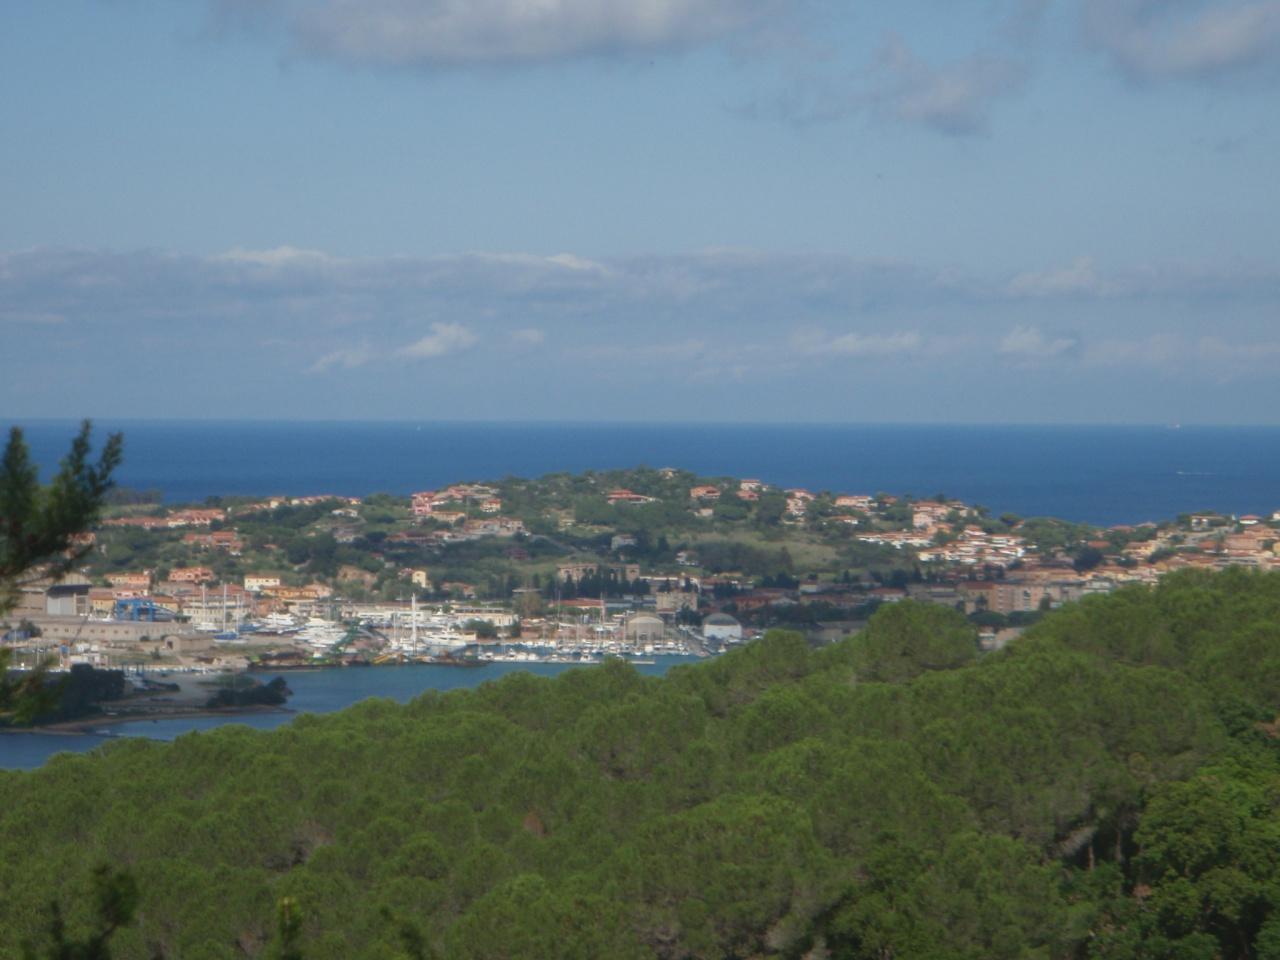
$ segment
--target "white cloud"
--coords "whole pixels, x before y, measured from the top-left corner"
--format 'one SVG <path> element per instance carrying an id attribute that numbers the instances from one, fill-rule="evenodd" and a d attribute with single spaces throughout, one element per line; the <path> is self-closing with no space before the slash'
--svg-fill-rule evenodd
<path id="1" fill-rule="evenodd" d="M 1133 77 L 1148 79 L 1188 77 L 1213 77 L 1280 60 L 1280 0 L 1197 0 L 1175 3 L 1164 0 L 1084 0 L 1085 25 L 1092 41 L 1107 53 L 1120 68 Z"/>
<path id="2" fill-rule="evenodd" d="M 305 51 L 350 62 L 402 66 L 433 67 L 479 64 L 536 63 L 583 56 L 657 52 L 716 41 L 767 21 L 789 8 L 780 0 L 214 0 L 216 10 L 226 17 L 241 15 L 250 20 L 270 12 L 283 18 L 297 45 Z"/>
<path id="3" fill-rule="evenodd" d="M 924 344 L 922 336 L 916 331 L 892 333 L 866 333 L 852 332 L 830 337 L 824 331 L 813 330 L 800 332 L 792 340 L 792 346 L 797 352 L 815 355 L 832 355 L 852 357 L 882 357 L 914 353 L 920 350 Z"/>
<path id="4" fill-rule="evenodd" d="M 541 269 L 548 269 L 585 273 L 608 273 L 608 268 L 600 262 L 580 257 L 570 253 L 562 253 L 549 256 L 543 256 L 524 253 L 475 253 L 468 256 L 483 262 Z"/>
<path id="5" fill-rule="evenodd" d="M 1005 293 L 1012 298 L 1060 298 L 1129 299 L 1201 297 L 1258 297 L 1270 300 L 1280 295 L 1280 271 L 1274 263 L 1263 262 L 1216 265 L 1203 262 L 1167 262 L 1121 267 L 1100 267 L 1092 257 L 1079 257 L 1069 264 L 1040 271 L 1028 271 L 1014 277 L 1004 286 Z"/>
<path id="6" fill-rule="evenodd" d="M 1242 340 L 1226 340 L 1217 336 L 1205 336 L 1198 341 L 1198 348 L 1204 355 L 1233 358 L 1250 358 L 1271 363 L 1280 353 L 1280 342 L 1273 341 L 1259 342 L 1246 342 Z"/>
<path id="7" fill-rule="evenodd" d="M 983 132 L 987 127 L 990 104 L 996 99 L 1016 92 L 1026 81 L 1026 68 L 1007 58 L 978 55 L 946 65 L 933 65 L 916 55 L 901 38 L 894 37 L 882 48 L 877 59 L 878 79 L 870 98 L 879 110 L 899 120 L 922 124 L 951 135 L 969 135 Z"/>
<path id="8" fill-rule="evenodd" d="M 865 70 L 840 78 L 813 73 L 800 76 L 776 96 L 746 105 L 741 111 L 749 116 L 770 115 L 801 125 L 832 122 L 867 113 L 895 122 L 917 124 L 954 137 L 985 133 L 994 101 L 1017 93 L 1025 83 L 1028 71 L 1024 64 L 1009 57 L 979 54 L 942 64 L 933 64 L 915 53 L 900 36 L 890 36 Z"/>
<path id="9" fill-rule="evenodd" d="M 323 252 L 284 245 L 279 247 L 263 250 L 251 250 L 237 247 L 217 256 L 213 259 L 239 264 L 246 264 L 273 268 L 299 265 L 316 266 L 336 263 L 336 259 Z"/>
<path id="10" fill-rule="evenodd" d="M 1042 297 L 1081 295 L 1101 295 L 1112 291 L 1112 286 L 1100 278 L 1094 260 L 1089 257 L 1082 257 L 1065 267 L 1036 272 L 1026 272 L 1015 277 L 1008 285 L 1009 293 L 1015 296 Z"/>
<path id="11" fill-rule="evenodd" d="M 313 363 L 307 371 L 311 373 L 323 373 L 335 367 L 350 369 L 362 366 L 376 358 L 376 354 L 367 343 L 337 349 L 323 356 Z"/>
<path id="12" fill-rule="evenodd" d="M 613 342 L 578 346 L 573 349 L 573 355 L 589 361 L 616 362 L 631 366 L 653 364 L 689 363 L 703 359 L 709 352 L 708 343 L 703 339 L 692 338 L 668 342 L 652 342 L 630 345 Z"/>
<path id="13" fill-rule="evenodd" d="M 607 268 L 598 262 L 582 258 L 569 253 L 562 253 L 546 258 L 547 262 L 575 271 L 600 272 L 607 272 Z"/>
<path id="14" fill-rule="evenodd" d="M 1083 353 L 1083 361 L 1089 366 L 1119 368 L 1140 374 L 1148 370 L 1186 383 L 1207 381 L 1223 384 L 1235 381 L 1272 381 L 1280 360 L 1280 341 L 1215 335 L 1195 336 L 1179 333 L 1163 332 L 1130 339 L 1113 338 L 1091 343 Z"/>
<path id="15" fill-rule="evenodd" d="M 467 349 L 478 341 L 478 337 L 464 325 L 453 323 L 433 323 L 429 334 L 394 351 L 391 356 L 405 360 L 434 358 Z M 309 373 L 323 373 L 335 368 L 352 369 L 363 366 L 386 356 L 385 352 L 376 350 L 366 342 L 340 347 L 324 355 L 308 368 Z"/>
<path id="16" fill-rule="evenodd" d="M 545 331 L 535 328 L 524 328 L 516 330 L 512 333 L 511 339 L 514 344 L 524 346 L 537 346 L 544 342 L 545 338 Z"/>
<path id="17" fill-rule="evenodd" d="M 750 416 L 773 408 L 791 416 L 811 415 L 821 397 L 893 401 L 916 417 L 937 416 L 937 404 L 969 404 L 974 380 L 998 366 L 1008 389 L 981 416 L 1054 419 L 1062 415 L 1159 419 L 1170 404 L 1199 404 L 1204 418 L 1226 420 L 1276 407 L 1280 270 L 1271 262 L 1170 262 L 1118 268 L 1106 261 L 1067 264 L 1024 279 L 1013 296 L 1008 277 L 986 277 L 959 264 L 944 272 L 916 265 L 820 254 L 729 251 L 602 259 L 596 268 L 580 269 L 531 254 L 322 259 L 324 266 L 278 269 L 250 260 L 147 251 L 40 250 L 0 253 L 0 315 L 12 354 L 25 360 L 7 372 L 24 385 L 26 409 L 74 415 L 67 384 L 78 385 L 77 405 L 121 395 L 131 416 L 146 405 L 188 417 L 210 402 L 229 403 L 236 416 L 270 407 L 288 415 L 394 415 L 426 397 L 444 412 L 474 383 L 482 346 L 510 359 L 537 354 L 543 392 L 498 378 L 486 393 L 486 416 L 509 409 L 549 418 L 569 409 L 606 417 L 653 409 L 665 417 L 687 407 L 711 416 Z M 110 390 L 110 373 L 135 361 L 143 349 L 155 374 L 127 395 Z M 69 377 L 49 339 L 74 340 L 85 363 Z M 1097 299 L 1052 299 L 1051 292 L 1113 290 Z M 37 319 L 65 316 L 62 328 Z M 430 364 L 431 377 L 407 375 Z"/>
<path id="18" fill-rule="evenodd" d="M 464 325 L 455 323 L 432 323 L 430 333 L 416 341 L 397 350 L 396 355 L 401 357 L 417 359 L 438 357 L 468 349 L 478 341 L 478 337 Z"/>
<path id="19" fill-rule="evenodd" d="M 757 375 L 757 371 L 745 364 L 734 364 L 726 366 L 710 365 L 696 369 L 690 375 L 691 381 L 699 383 L 720 383 L 729 382 L 741 384 L 746 383 L 749 378 Z"/>
<path id="20" fill-rule="evenodd" d="M 1280 342 L 1272 341 L 1253 342 L 1224 339 L 1218 336 L 1204 336 L 1195 344 L 1195 362 L 1206 365 L 1208 371 L 1220 381 L 1225 381 L 1257 375 L 1273 376 L 1280 358 Z"/>
<path id="21" fill-rule="evenodd" d="M 1052 338 L 1047 337 L 1037 328 L 1029 326 L 1015 326 L 1000 342 L 998 352 L 1003 355 L 1026 359 L 1045 359 L 1053 357 L 1073 349 L 1078 344 L 1076 340 L 1064 337 Z"/>

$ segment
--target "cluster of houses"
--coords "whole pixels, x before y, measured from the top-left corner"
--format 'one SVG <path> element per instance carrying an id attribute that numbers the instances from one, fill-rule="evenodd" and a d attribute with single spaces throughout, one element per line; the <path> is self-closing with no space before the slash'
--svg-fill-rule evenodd
<path id="1" fill-rule="evenodd" d="M 978 523 L 975 508 L 961 501 L 937 499 L 903 502 L 897 497 L 847 493 L 823 498 L 804 488 L 786 488 L 784 523 L 806 522 L 816 502 L 822 501 L 821 523 L 858 527 L 854 540 L 906 550 L 930 575 L 927 582 L 895 588 L 871 582 L 850 584 L 827 582 L 802 583 L 797 588 L 757 588 L 739 579 L 681 575 L 682 589 L 666 584 L 656 598 L 666 611 L 707 609 L 713 587 L 724 586 L 736 610 L 750 611 L 772 606 L 821 602 L 852 606 L 870 601 L 891 602 L 908 597 L 951 605 L 971 613 L 989 611 L 1004 614 L 1036 611 L 1133 583 L 1153 583 L 1167 572 L 1186 567 L 1214 569 L 1237 565 L 1280 570 L 1280 558 L 1273 549 L 1280 538 L 1280 511 L 1269 520 L 1256 516 L 1192 515 L 1182 527 L 1141 530 L 1122 526 L 1107 532 L 1121 536 L 1084 544 L 1099 551 L 1099 563 L 1082 570 L 1066 550 L 1044 556 L 1017 530 L 992 532 Z M 726 496 L 752 503 L 773 488 L 759 480 L 747 479 L 732 485 L 701 484 L 690 487 L 688 498 L 694 513 L 712 516 L 712 505 Z M 560 579 L 576 579 L 606 569 L 605 563 L 562 564 Z M 619 487 L 605 494 L 611 504 L 652 503 L 655 498 Z M 643 578 L 659 584 L 665 575 L 643 574 L 631 565 L 614 564 L 616 577 L 629 582 Z M 696 566 L 696 559 L 688 552 L 676 559 L 680 566 Z M 886 522 L 891 507 L 897 522 Z M 1112 544 L 1135 538 L 1120 549 Z M 489 492 L 482 488 L 471 497 Z"/>
<path id="2" fill-rule="evenodd" d="M 512 538 L 527 533 L 524 523 L 519 519 L 501 516 L 503 502 L 494 488 L 483 484 L 455 484 L 438 491 L 421 491 L 411 495 L 411 513 L 419 521 L 430 520 L 445 527 L 426 531 L 403 531 L 390 537 L 390 541 L 426 546 L 468 541 L 487 537 Z M 471 510 L 475 510 L 485 516 L 472 516 Z"/>
<path id="3" fill-rule="evenodd" d="M 233 530 L 220 530 L 206 533 L 199 533 L 195 532 L 184 534 L 182 541 L 184 545 L 201 550 L 216 550 L 226 553 L 231 556 L 241 556 L 245 545 L 237 531 Z"/>
<path id="4" fill-rule="evenodd" d="M 495 488 L 481 484 L 455 484 L 438 491 L 421 491 L 411 495 L 411 509 L 414 517 L 430 517 L 451 522 L 458 517 L 466 517 L 468 508 L 474 506 L 484 514 L 499 514 L 504 506 Z"/>
<path id="5" fill-rule="evenodd" d="M 388 535 L 388 543 L 426 547 L 469 541 L 489 537 L 509 539 L 528 532 L 522 520 L 506 517 L 468 518 L 465 514 L 448 512 L 434 517 L 450 525 L 443 528 L 427 530 L 404 530 Z"/>
<path id="6" fill-rule="evenodd" d="M 167 580 L 155 580 L 153 570 L 112 573 L 106 576 L 108 587 L 90 587 L 87 595 L 88 611 L 91 615 L 110 616 L 117 600 L 148 600 L 157 607 L 173 614 L 199 620 L 209 612 L 238 609 L 246 616 L 256 616 L 278 611 L 299 608 L 301 612 L 332 597 L 334 588 L 318 582 L 300 586 L 285 585 L 278 574 L 247 573 L 242 583 L 218 583 L 215 572 L 204 566 L 171 568 Z"/>
<path id="7" fill-rule="evenodd" d="M 1106 541 L 1090 544 L 1106 554 L 1108 562 L 1143 561 L 1158 574 L 1180 569 L 1221 569 L 1232 566 L 1243 566 L 1264 570 L 1280 570 L 1280 557 L 1274 549 L 1280 541 L 1280 510 L 1268 518 L 1252 515 L 1233 517 L 1217 514 L 1196 514 L 1189 517 L 1185 527 L 1139 529 L 1132 532 L 1147 535 L 1128 543 L 1117 556 Z M 1127 532 L 1131 528 L 1116 528 Z"/>
<path id="8" fill-rule="evenodd" d="M 334 513 L 353 515 L 351 511 L 362 504 L 362 498 L 321 494 L 294 497 L 274 496 L 260 501 L 236 505 L 231 512 L 236 515 L 245 515 L 278 509 L 285 506 L 294 507 L 314 506 L 325 503 L 338 502 L 346 505 L 336 509 Z"/>
<path id="9" fill-rule="evenodd" d="M 1178 525 L 1140 528 L 1120 526 L 1107 531 L 1108 538 L 1077 545 L 1095 550 L 1097 562 L 1081 567 L 1066 550 L 1043 556 L 1017 530 L 992 532 L 975 522 L 976 510 L 959 500 L 915 500 L 895 512 L 897 523 L 886 523 L 886 511 L 903 504 L 895 497 L 845 494 L 824 499 L 800 487 L 781 491 L 787 499 L 783 522 L 799 523 L 807 519 L 816 500 L 825 500 L 821 523 L 858 527 L 854 540 L 906 551 L 931 574 L 927 582 L 894 588 L 875 584 L 803 583 L 794 589 L 774 588 L 761 589 L 738 583 L 731 601 L 738 611 L 817 602 L 850 605 L 870 600 L 890 602 L 908 597 L 951 605 L 971 613 L 986 611 L 1004 614 L 1036 611 L 1134 583 L 1153 583 L 1166 573 L 1187 568 L 1215 570 L 1233 566 L 1280 570 L 1280 510 L 1269 518 L 1253 515 L 1194 514 Z M 729 495 L 751 503 L 771 487 L 756 480 L 742 480 L 736 488 L 707 484 L 693 486 L 688 493 L 694 513 L 711 516 L 710 505 Z M 713 578 L 688 578 L 695 586 L 675 601 L 696 610 Z M 652 499 L 617 489 L 609 494 L 610 503 L 646 502 Z M 682 566 L 696 563 L 689 554 L 676 558 Z"/>
<path id="10" fill-rule="evenodd" d="M 331 512 L 336 516 L 357 516 L 355 508 L 361 504 L 361 498 L 326 495 L 296 497 L 273 497 L 262 501 L 237 505 L 229 509 L 210 507 L 167 510 L 156 515 L 114 517 L 101 522 L 103 528 L 131 528 L 160 531 L 193 528 L 207 528 L 235 517 L 277 509 L 286 506 L 310 506 L 325 503 L 339 503 Z M 234 530 L 218 530 L 210 532 L 192 532 L 184 535 L 183 542 L 191 546 L 221 550 L 239 556 L 244 544 Z M 92 542 L 93 533 L 86 533 L 86 537 Z"/>
<path id="11" fill-rule="evenodd" d="M 918 559 L 926 563 L 947 563 L 973 567 L 982 566 L 1005 569 L 1023 561 L 1029 549 L 1023 538 L 1012 534 L 991 534 L 977 526 L 966 526 L 955 539 L 938 546 L 925 547 L 917 551 Z"/>
<path id="12" fill-rule="evenodd" d="M 33 614 L 42 612 L 108 619 L 120 612 L 122 604 L 145 604 L 148 617 L 162 616 L 200 622 L 228 619 L 231 610 L 248 618 L 291 608 L 305 613 L 331 598 L 333 588 L 320 582 L 295 587 L 282 585 L 279 575 L 247 575 L 243 584 L 218 583 L 215 571 L 206 565 L 174 566 L 161 581 L 152 570 L 115 572 L 105 576 L 107 586 L 93 585 L 85 578 L 71 577 L 61 584 L 68 596 L 47 611 L 32 607 Z M 246 544 L 236 529 L 209 530 L 238 516 L 281 508 L 337 503 L 332 514 L 355 516 L 362 499 L 330 495 L 273 497 L 224 509 L 219 507 L 182 507 L 147 516 L 127 516 L 103 520 L 102 528 L 131 528 L 156 531 L 187 530 L 181 543 L 194 551 L 218 551 L 234 557 L 241 556 Z M 92 546 L 97 536 L 89 532 L 76 539 L 79 546 Z"/>
<path id="13" fill-rule="evenodd" d="M 746 616 L 796 604 L 823 604 L 847 609 L 908 598 L 945 604 L 973 613 L 1013 614 L 1040 610 L 1131 583 L 1153 583 L 1169 571 L 1240 566 L 1280 571 L 1280 511 L 1269 517 L 1196 513 L 1175 524 L 1112 528 L 1069 550 L 1039 551 L 1016 527 L 1006 531 L 982 519 L 971 505 L 950 499 L 910 500 L 861 494 L 816 494 L 802 488 L 776 489 L 756 479 L 692 485 L 686 503 L 695 515 L 714 516 L 716 502 L 733 499 L 752 504 L 766 494 L 785 497 L 782 523 L 811 527 L 845 525 L 852 541 L 892 548 L 918 563 L 924 579 L 892 586 L 867 578 L 853 582 L 811 578 L 791 586 L 759 587 L 743 576 L 699 574 L 696 549 L 677 554 L 674 572 L 643 572 L 639 564 L 592 559 L 560 564 L 555 575 L 562 586 L 606 575 L 624 584 L 646 581 L 648 592 L 629 599 L 631 616 L 654 616 L 670 625 L 686 622 L 685 613 L 725 617 L 730 613 Z M 58 612 L 106 618 L 119 611 L 121 601 L 141 602 L 193 623 L 225 621 L 232 610 L 248 619 L 282 611 L 305 616 L 342 601 L 343 583 L 371 583 L 377 575 L 355 567 L 342 566 L 333 584 L 288 585 L 275 572 L 248 573 L 241 583 L 219 583 L 211 565 L 173 567 L 160 582 L 150 570 L 113 573 L 97 584 L 76 584 L 57 598 Z M 504 505 L 497 488 L 482 484 L 459 484 L 413 494 L 410 507 L 417 524 L 387 535 L 386 542 L 428 547 L 484 538 L 514 538 L 527 532 L 523 521 L 503 514 Z M 213 551 L 241 557 L 246 545 L 229 521 L 250 512 L 330 503 L 334 517 L 357 517 L 358 498 L 312 496 L 271 498 L 226 509 L 215 507 L 173 509 L 158 516 L 114 518 L 102 526 L 183 532 L 182 543 L 191 549 L 190 563 Z M 476 598 L 476 586 L 460 582 L 433 584 L 425 569 L 400 569 L 399 576 L 424 591 L 442 590 L 461 598 Z M 610 505 L 646 504 L 657 498 L 619 487 L 603 494 Z M 567 609 L 582 608 L 582 616 L 607 605 L 604 599 L 578 595 L 562 602 Z M 619 533 L 609 543 L 614 552 L 636 543 L 634 537 Z M 522 544 L 512 543 L 507 556 L 517 560 L 526 558 Z M 1088 564 L 1079 562 L 1084 547 L 1091 553 Z"/>
<path id="14" fill-rule="evenodd" d="M 606 500 L 610 505 L 629 504 L 643 504 L 656 502 L 657 498 L 639 494 L 625 488 L 616 488 L 606 493 Z"/>
<path id="15" fill-rule="evenodd" d="M 919 546 L 908 533 L 876 535 L 865 539 L 911 545 L 920 562 L 940 565 L 940 574 L 930 583 L 903 588 L 896 598 L 910 596 L 955 605 L 969 612 L 988 611 L 1004 614 L 1036 611 L 1130 584 L 1153 584 L 1166 574 L 1183 569 L 1220 570 L 1237 565 L 1262 570 L 1280 570 L 1280 557 L 1274 549 L 1280 539 L 1279 511 L 1269 521 L 1257 516 L 1196 515 L 1183 525 L 1110 528 L 1107 539 L 1094 539 L 1078 546 L 1092 550 L 1096 561 L 1082 566 L 1064 549 L 1044 556 L 1015 534 L 993 535 L 969 525 L 948 542 Z"/>
<path id="16" fill-rule="evenodd" d="M 129 516 L 109 519 L 102 522 L 103 527 L 131 527 L 149 530 L 164 530 L 194 527 L 206 527 L 226 519 L 226 511 L 218 508 L 186 508 L 167 512 L 159 516 Z"/>

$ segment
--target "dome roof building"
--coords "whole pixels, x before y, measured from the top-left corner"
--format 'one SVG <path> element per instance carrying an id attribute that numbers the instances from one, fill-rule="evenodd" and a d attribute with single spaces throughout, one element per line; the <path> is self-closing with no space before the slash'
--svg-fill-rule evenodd
<path id="1" fill-rule="evenodd" d="M 708 639 L 724 642 L 736 642 L 741 641 L 743 634 L 741 624 L 733 617 L 724 613 L 716 613 L 708 616 L 704 619 L 702 627 L 703 635 Z"/>
<path id="2" fill-rule="evenodd" d="M 652 642 L 663 638 L 666 630 L 665 624 L 662 619 L 654 615 L 641 613 L 631 617 L 627 621 L 624 628 L 625 639 L 632 642 Z"/>

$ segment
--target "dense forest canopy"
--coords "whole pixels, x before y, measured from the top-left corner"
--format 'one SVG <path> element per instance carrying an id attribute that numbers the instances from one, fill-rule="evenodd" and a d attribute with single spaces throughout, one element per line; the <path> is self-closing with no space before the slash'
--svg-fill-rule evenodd
<path id="1" fill-rule="evenodd" d="M 0 956 L 45 936 L 54 901 L 71 931 L 92 926 L 95 867 L 125 868 L 138 884 L 137 920 L 113 937 L 114 957 L 207 960 L 282 955 L 277 903 L 289 904 L 292 942 L 305 958 L 615 958 L 824 957 L 964 960 L 1076 958 L 1280 958 L 1280 758 L 1275 720 L 1280 699 L 1280 576 L 1232 572 L 1172 576 L 1155 589 L 1133 588 L 1056 611 L 1003 651 L 978 657 L 973 629 L 958 613 L 906 603 L 880 611 L 863 634 L 818 651 L 785 631 L 722 658 L 647 679 L 618 661 L 548 679 L 516 674 L 474 690 L 425 694 L 406 706 L 374 699 L 336 715 L 305 715 L 271 734 L 233 726 L 164 744 L 124 739 L 90 755 L 60 755 L 36 773 L 0 773 Z"/>

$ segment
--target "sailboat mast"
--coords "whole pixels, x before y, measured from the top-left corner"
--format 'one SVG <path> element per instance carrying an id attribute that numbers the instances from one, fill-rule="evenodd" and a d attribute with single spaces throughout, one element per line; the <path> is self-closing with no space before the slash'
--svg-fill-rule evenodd
<path id="1" fill-rule="evenodd" d="M 412 644 L 412 654 L 414 659 L 416 659 L 417 653 L 418 629 L 416 594 L 416 590 L 411 596 L 411 608 L 412 624 L 411 628 Z"/>

